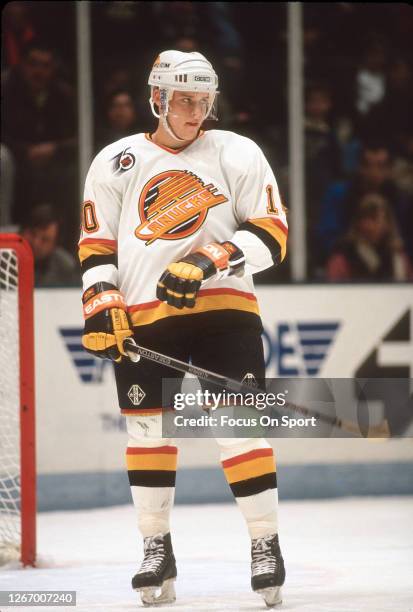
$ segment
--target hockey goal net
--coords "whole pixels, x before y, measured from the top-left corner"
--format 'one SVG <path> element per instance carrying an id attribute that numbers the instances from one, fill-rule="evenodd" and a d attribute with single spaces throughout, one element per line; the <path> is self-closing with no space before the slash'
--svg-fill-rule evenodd
<path id="1" fill-rule="evenodd" d="M 35 522 L 36 518 L 34 394 L 33 297 L 33 262 L 31 249 L 26 241 L 20 236 L 0 233 L 0 565 L 19 558 L 24 565 L 34 565 L 36 553 L 36 541 Z"/>

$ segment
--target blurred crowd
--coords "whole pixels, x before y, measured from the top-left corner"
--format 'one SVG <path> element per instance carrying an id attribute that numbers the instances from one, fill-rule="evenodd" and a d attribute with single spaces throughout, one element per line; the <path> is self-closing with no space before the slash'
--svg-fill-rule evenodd
<path id="1" fill-rule="evenodd" d="M 413 9 L 406 3 L 303 3 L 303 19 L 305 95 L 305 153 L 308 281 L 371 282 L 413 280 L 413 67 L 412 63 Z M 147 75 L 158 51 L 170 48 L 201 51 L 211 60 L 220 78 L 219 123 L 212 122 L 206 127 L 232 130 L 254 139 L 261 146 L 273 167 L 284 202 L 289 205 L 287 61 L 287 3 L 167 2 L 113 2 L 90 3 L 92 32 L 94 139 L 96 152 L 109 143 L 131 133 L 154 130 L 155 120 L 149 112 Z M 76 97 L 76 2 L 24 2 L 8 2 L 2 13 L 2 75 L 1 194 L 0 227 L 17 226 L 32 244 L 36 262 L 36 283 L 41 286 L 79 284 L 79 272 L 75 259 L 79 223 L 77 102 Z M 260 274 L 260 282 L 285 282 L 291 278 L 288 264 Z"/>

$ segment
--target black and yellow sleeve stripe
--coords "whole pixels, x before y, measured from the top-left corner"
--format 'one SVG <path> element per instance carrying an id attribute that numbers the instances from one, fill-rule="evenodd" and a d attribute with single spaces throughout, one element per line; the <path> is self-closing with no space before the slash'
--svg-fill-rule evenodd
<path id="1" fill-rule="evenodd" d="M 81 268 L 81 273 L 83 274 L 88 270 L 96 266 L 111 264 L 117 267 L 118 263 L 117 252 L 117 242 L 113 240 L 103 239 L 84 239 L 79 244 L 79 256 Z"/>
<path id="2" fill-rule="evenodd" d="M 269 217 L 260 218 L 250 219 L 239 226 L 237 230 L 249 231 L 258 237 L 270 251 L 274 264 L 277 265 L 282 262 L 285 257 L 287 244 L 288 229 L 280 220 Z"/>

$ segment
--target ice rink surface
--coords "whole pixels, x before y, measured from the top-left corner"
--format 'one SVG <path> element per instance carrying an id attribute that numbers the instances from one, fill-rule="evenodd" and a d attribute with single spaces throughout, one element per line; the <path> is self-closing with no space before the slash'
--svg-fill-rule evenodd
<path id="1" fill-rule="evenodd" d="M 314 612 L 413 611 L 413 497 L 368 498 L 364 497 L 302 502 L 282 502 L 279 509 L 280 541 L 286 564 L 287 578 L 283 591 L 283 604 L 276 610 Z M 142 557 L 133 506 L 74 512 L 40 513 L 38 519 L 39 568 L 19 570 L 13 564 L 0 569 L 0 590 L 77 590 L 77 607 L 59 607 L 3 608 L 0 610 L 64 610 L 78 612 L 131 612 L 143 608 L 137 595 L 130 587 L 130 580 Z M 172 537 L 178 569 L 177 603 L 166 606 L 158 606 L 155 610 L 252 611 L 267 610 L 263 600 L 250 590 L 250 542 L 241 516 L 235 504 L 222 505 L 176 506 L 172 518 Z"/>

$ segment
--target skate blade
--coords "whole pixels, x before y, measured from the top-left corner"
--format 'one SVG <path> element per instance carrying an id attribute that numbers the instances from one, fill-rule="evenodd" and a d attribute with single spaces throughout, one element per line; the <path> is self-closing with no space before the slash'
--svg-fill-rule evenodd
<path id="1" fill-rule="evenodd" d="M 267 606 L 270 608 L 282 603 L 282 596 L 280 587 L 268 587 L 270 588 L 261 589 L 256 592 L 262 595 Z"/>
<path id="2" fill-rule="evenodd" d="M 167 580 L 159 587 L 156 586 L 152 587 L 144 587 L 140 589 L 140 594 L 142 602 L 145 606 L 160 605 L 175 602 L 176 598 L 175 590 L 174 585 L 175 577 Z"/>

